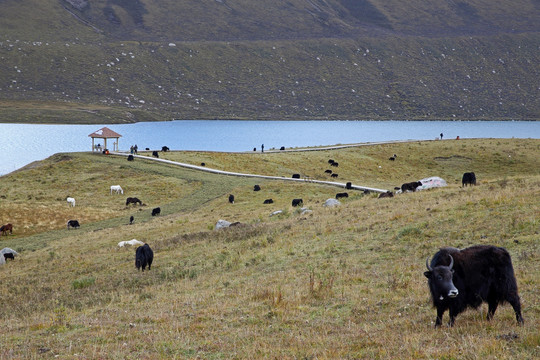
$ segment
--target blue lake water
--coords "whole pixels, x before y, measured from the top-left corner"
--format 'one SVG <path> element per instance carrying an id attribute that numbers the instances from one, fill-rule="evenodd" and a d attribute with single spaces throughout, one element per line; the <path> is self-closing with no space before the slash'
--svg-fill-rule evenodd
<path id="1" fill-rule="evenodd" d="M 398 140 L 431 140 L 443 133 L 444 139 L 467 138 L 540 138 L 540 122 L 516 121 L 325 121 L 277 121 L 182 120 L 177 121 L 100 125 L 48 125 L 26 124 L 0 124 L 0 132 L 2 136 L 0 143 L 0 175 L 6 174 L 34 161 L 43 159 L 60 152 L 71 152 L 90 151 L 92 142 L 88 135 L 105 126 L 122 135 L 119 141 L 119 150 L 128 151 L 131 145 L 137 144 L 139 149 L 159 149 L 163 146 L 167 146 L 172 150 L 199 150 L 237 152 L 259 150 L 263 143 L 266 149 L 285 147 L 300 147 Z"/>

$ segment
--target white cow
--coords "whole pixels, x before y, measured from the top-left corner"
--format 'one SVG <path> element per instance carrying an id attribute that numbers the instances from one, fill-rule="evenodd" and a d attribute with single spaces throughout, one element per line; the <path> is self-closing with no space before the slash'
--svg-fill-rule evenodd
<path id="1" fill-rule="evenodd" d="M 126 245 L 144 245 L 144 243 L 138 240 L 134 239 L 133 239 L 129 241 L 122 241 L 118 243 L 118 247 L 124 247 Z"/>
<path id="2" fill-rule="evenodd" d="M 123 190 L 120 185 L 112 185 L 110 188 L 110 192 L 112 195 L 113 191 L 117 194 L 123 194 Z"/>
<path id="3" fill-rule="evenodd" d="M 66 200 L 69 206 L 71 204 L 72 207 L 75 207 L 75 203 L 76 203 L 75 199 L 71 197 L 67 197 L 68 198 Z"/>

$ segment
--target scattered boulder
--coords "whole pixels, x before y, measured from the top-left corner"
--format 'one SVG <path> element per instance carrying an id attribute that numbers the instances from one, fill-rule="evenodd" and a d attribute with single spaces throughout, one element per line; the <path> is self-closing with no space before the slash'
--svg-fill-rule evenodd
<path id="1" fill-rule="evenodd" d="M 220 220 L 222 219 L 218 220 L 215 226 L 215 230 L 218 230 L 223 228 L 227 228 L 231 226 L 231 222 L 224 220 Z"/>
<path id="2" fill-rule="evenodd" d="M 327 199 L 323 205 L 325 207 L 332 207 L 336 206 L 341 205 L 341 202 L 336 199 L 332 198 L 328 199 Z"/>
<path id="3" fill-rule="evenodd" d="M 284 212 L 281 210 L 277 210 L 279 211 L 274 211 L 274 212 L 269 215 L 271 216 L 278 215 Z"/>

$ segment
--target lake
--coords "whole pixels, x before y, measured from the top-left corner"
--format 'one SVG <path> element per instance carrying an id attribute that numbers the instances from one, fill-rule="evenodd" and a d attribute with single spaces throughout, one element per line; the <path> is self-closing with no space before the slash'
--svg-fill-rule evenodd
<path id="1" fill-rule="evenodd" d="M 300 147 L 398 140 L 431 140 L 443 133 L 444 139 L 467 138 L 540 138 L 540 122 L 524 121 L 245 121 L 223 120 L 179 120 L 173 121 L 126 124 L 82 125 L 0 124 L 0 132 L 2 136 L 0 143 L 0 175 L 6 174 L 34 161 L 43 159 L 60 152 L 71 152 L 90 151 L 92 142 L 88 135 L 105 126 L 122 135 L 119 141 L 119 149 L 128 151 L 131 145 L 137 144 L 139 149 L 159 149 L 163 146 L 167 146 L 172 150 L 201 150 L 231 152 L 252 151 L 255 146 L 259 152 L 262 143 L 266 149 L 285 147 Z"/>

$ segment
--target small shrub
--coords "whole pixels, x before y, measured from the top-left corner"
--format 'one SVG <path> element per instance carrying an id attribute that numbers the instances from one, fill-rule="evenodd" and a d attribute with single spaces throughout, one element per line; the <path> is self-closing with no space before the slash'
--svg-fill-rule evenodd
<path id="1" fill-rule="evenodd" d="M 94 284 L 95 282 L 95 278 L 93 277 L 87 277 L 79 279 L 73 281 L 72 284 L 72 286 L 74 290 L 81 289 L 88 287 Z"/>

